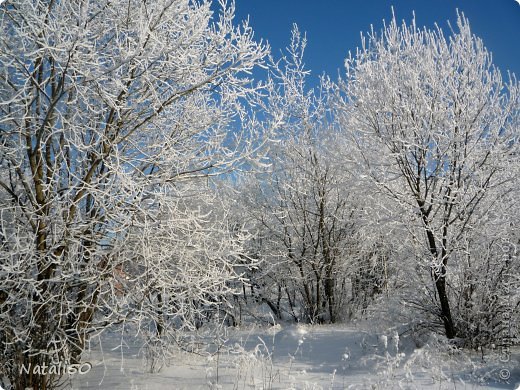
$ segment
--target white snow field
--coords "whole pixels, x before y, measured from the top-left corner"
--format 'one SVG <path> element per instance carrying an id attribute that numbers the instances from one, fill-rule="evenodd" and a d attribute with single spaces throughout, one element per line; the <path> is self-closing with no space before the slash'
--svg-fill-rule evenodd
<path id="1" fill-rule="evenodd" d="M 91 351 L 84 358 L 92 364 L 92 370 L 85 375 L 77 375 L 67 386 L 74 389 L 260 389 L 518 389 L 520 382 L 520 350 L 516 348 L 502 361 L 498 350 L 462 351 L 436 336 L 418 337 L 391 331 L 381 334 L 367 330 L 369 324 L 361 325 L 330 325 L 320 326 L 292 325 L 263 328 L 253 327 L 248 330 L 229 328 L 220 347 L 212 347 L 213 353 L 196 354 L 184 352 L 176 352 L 171 356 L 169 364 L 156 373 L 150 373 L 149 364 L 136 346 L 126 344 L 123 348 L 113 346 L 122 344 L 116 335 L 103 338 L 103 353 L 98 343 L 92 346 Z"/>

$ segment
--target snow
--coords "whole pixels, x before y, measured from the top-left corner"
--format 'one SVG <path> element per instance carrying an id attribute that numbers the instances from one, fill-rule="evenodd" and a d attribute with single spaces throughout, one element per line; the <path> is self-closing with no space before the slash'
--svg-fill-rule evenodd
<path id="1" fill-rule="evenodd" d="M 498 354 L 493 351 L 473 352 L 454 348 L 440 337 L 431 336 L 422 348 L 418 348 L 410 335 L 399 335 L 395 329 L 382 334 L 370 330 L 369 324 L 351 325 L 291 325 L 262 328 L 256 326 L 245 329 L 228 328 L 225 342 L 216 354 L 216 348 L 208 349 L 206 354 L 196 354 L 178 351 L 173 354 L 168 365 L 157 373 L 150 373 L 137 344 L 129 344 L 122 348 L 113 348 L 121 342 L 115 334 L 103 339 L 103 354 L 99 345 L 92 345 L 91 351 L 84 358 L 94 366 L 88 374 L 75 376 L 70 384 L 73 389 L 261 389 L 488 389 L 516 389 L 520 384 L 520 349 L 514 349 L 510 361 L 506 363 L 500 362 Z M 499 379 L 500 369 L 507 369 L 512 375 L 507 382 Z"/>

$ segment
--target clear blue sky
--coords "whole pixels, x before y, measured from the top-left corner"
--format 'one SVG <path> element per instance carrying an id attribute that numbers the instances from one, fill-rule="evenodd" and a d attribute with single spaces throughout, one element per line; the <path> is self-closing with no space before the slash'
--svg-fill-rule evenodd
<path id="1" fill-rule="evenodd" d="M 342 71 L 344 59 L 350 49 L 353 53 L 360 42 L 360 31 L 368 31 L 372 23 L 377 31 L 381 29 L 383 19 L 388 21 L 391 17 L 391 6 L 393 6 L 398 20 L 411 20 L 413 10 L 415 10 L 417 26 L 433 27 L 436 21 L 446 32 L 448 19 L 455 26 L 457 8 L 468 17 L 474 33 L 483 39 L 485 45 L 493 54 L 494 63 L 504 72 L 510 70 L 520 78 L 520 4 L 513 0 L 396 0 L 392 1 L 370 0 L 236 0 L 236 11 L 237 21 L 248 17 L 257 37 L 267 39 L 270 43 L 275 54 L 288 45 L 292 24 L 297 23 L 301 31 L 307 33 L 308 44 L 305 59 L 307 67 L 315 77 L 325 72 L 335 78 L 338 70 Z"/>

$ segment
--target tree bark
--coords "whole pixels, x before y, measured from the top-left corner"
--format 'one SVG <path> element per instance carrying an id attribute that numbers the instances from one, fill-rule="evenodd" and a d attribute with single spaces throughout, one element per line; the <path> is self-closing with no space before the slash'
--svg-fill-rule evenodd
<path id="1" fill-rule="evenodd" d="M 453 339 L 456 335 L 456 333 L 452 318 L 449 302 L 446 290 L 446 281 L 444 275 L 436 275 L 436 280 L 435 282 L 438 294 L 441 307 L 441 318 L 442 318 L 445 330 L 445 334 L 448 339 Z M 444 266 L 442 268 L 444 271 Z"/>
<path id="2" fill-rule="evenodd" d="M 448 339 L 452 339 L 456 336 L 456 332 L 452 317 L 446 289 L 446 277 L 445 279 L 447 259 L 446 255 L 443 250 L 442 257 L 442 265 L 439 270 L 433 269 L 432 274 L 435 279 L 435 284 L 438 295 L 441 308 L 440 316 L 443 322 L 445 330 L 445 334 Z M 435 259 L 438 259 L 439 253 L 435 239 L 434 233 L 432 231 L 428 222 L 428 212 L 424 208 L 424 204 L 418 201 L 423 221 L 426 231 L 430 252 Z M 447 231 L 443 231 L 445 236 Z"/>

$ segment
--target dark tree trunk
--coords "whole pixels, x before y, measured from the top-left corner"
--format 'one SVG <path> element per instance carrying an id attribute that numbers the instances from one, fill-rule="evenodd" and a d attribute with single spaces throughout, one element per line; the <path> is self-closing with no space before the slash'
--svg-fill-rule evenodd
<path id="1" fill-rule="evenodd" d="M 444 326 L 445 330 L 445 334 L 448 339 L 453 339 L 456 335 L 456 333 L 452 318 L 451 313 L 449 302 L 446 290 L 446 283 L 445 276 L 441 275 L 436 277 L 436 287 L 439 297 L 441 308 L 441 316 Z"/>
<path id="2" fill-rule="evenodd" d="M 446 287 L 446 271 L 447 257 L 444 249 L 441 253 L 442 259 L 442 266 L 438 269 L 433 269 L 432 275 L 435 279 L 435 283 L 441 308 L 440 316 L 443 322 L 445 330 L 445 334 L 448 339 L 452 339 L 456 336 L 456 332 L 451 313 Z M 428 216 L 429 212 L 426 212 L 424 208 L 424 203 L 418 202 L 421 209 L 422 218 L 423 220 L 429 245 L 430 252 L 434 258 L 439 258 L 439 253 L 433 232 L 430 228 L 428 220 Z M 447 233 L 445 228 L 443 236 L 445 237 Z"/>

